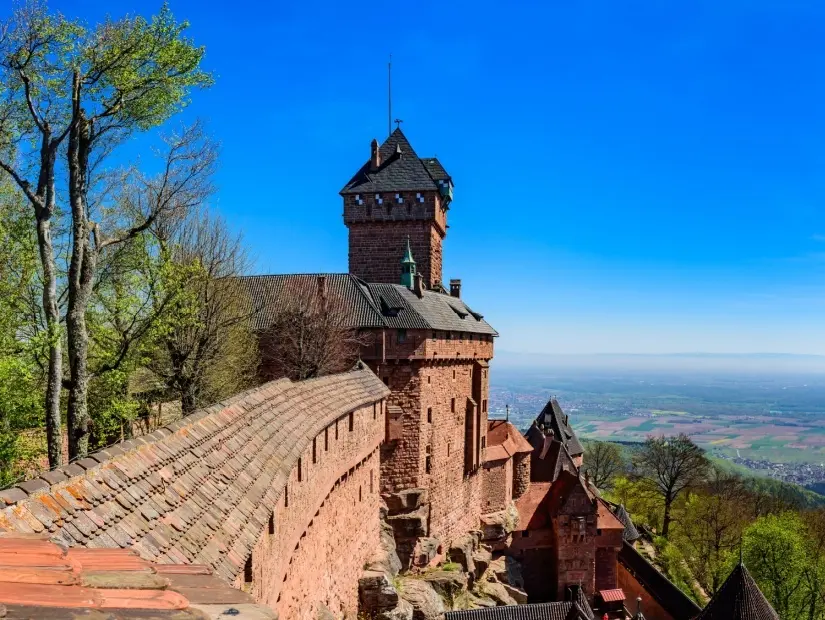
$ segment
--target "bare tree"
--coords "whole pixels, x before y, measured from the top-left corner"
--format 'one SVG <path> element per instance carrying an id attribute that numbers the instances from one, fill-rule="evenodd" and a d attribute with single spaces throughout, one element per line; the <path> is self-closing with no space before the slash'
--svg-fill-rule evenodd
<path id="1" fill-rule="evenodd" d="M 148 367 L 180 397 L 183 413 L 187 414 L 199 407 L 246 388 L 256 380 L 258 367 L 258 347 L 250 326 L 251 306 L 245 289 L 236 277 L 248 269 L 247 258 L 239 236 L 232 235 L 222 219 L 205 214 L 189 218 L 176 227 L 159 227 L 157 232 L 169 262 L 165 275 L 166 289 L 178 291 L 158 340 L 159 345 Z"/>
<path id="2" fill-rule="evenodd" d="M 634 456 L 632 460 L 635 475 L 653 485 L 652 486 L 664 500 L 664 513 L 662 531 L 664 537 L 668 537 L 672 516 L 673 503 L 684 490 L 694 487 L 705 480 L 709 464 L 703 451 L 685 433 L 674 437 L 648 437 L 643 446 Z"/>
<path id="3" fill-rule="evenodd" d="M 583 462 L 583 468 L 590 476 L 591 481 L 597 488 L 606 490 L 612 488 L 613 482 L 616 476 L 625 470 L 626 464 L 620 447 L 614 443 L 598 441 L 591 441 L 586 444 Z"/>
<path id="4" fill-rule="evenodd" d="M 311 283 L 311 276 L 297 278 L 289 281 L 280 293 L 272 314 L 272 324 L 261 337 L 262 363 L 265 375 L 271 378 L 287 377 L 293 380 L 301 380 L 344 371 L 350 368 L 357 359 L 361 347 L 369 343 L 368 337 L 353 326 L 350 306 L 341 296 L 329 291 L 325 276 L 319 276 Z"/>

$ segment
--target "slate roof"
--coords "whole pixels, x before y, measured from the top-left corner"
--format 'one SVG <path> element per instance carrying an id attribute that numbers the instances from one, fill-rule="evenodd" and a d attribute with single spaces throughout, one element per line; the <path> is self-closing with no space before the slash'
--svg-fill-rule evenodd
<path id="1" fill-rule="evenodd" d="M 630 542 L 637 540 L 641 537 L 632 520 L 629 514 L 622 503 L 614 507 L 613 511 L 617 519 L 624 525 L 623 540 Z"/>
<path id="2" fill-rule="evenodd" d="M 593 620 L 594 616 L 587 602 L 576 601 L 569 601 L 534 604 L 503 606 L 459 611 L 449 611 L 444 614 L 445 620 Z"/>
<path id="3" fill-rule="evenodd" d="M 349 274 L 283 274 L 240 277 L 239 281 L 247 290 L 250 303 L 253 329 L 258 331 L 270 328 L 289 295 L 318 295 L 319 278 L 325 278 L 326 294 L 336 296 L 348 308 L 349 324 L 355 328 L 422 329 L 470 333 L 497 336 L 497 332 L 484 319 L 482 315 L 475 312 L 460 299 L 441 292 L 425 290 L 420 298 L 410 289 L 400 284 L 369 284 Z"/>
<path id="4" fill-rule="evenodd" d="M 537 417 L 534 423 L 537 427 L 543 427 L 554 431 L 554 437 L 565 444 L 570 454 L 574 457 L 583 454 L 584 451 L 582 446 L 569 423 L 568 417 L 563 411 L 556 398 L 551 398 Z M 531 440 L 531 444 L 536 445 L 529 435 L 532 431 L 535 434 L 532 426 L 528 433 L 528 440 Z M 535 431 L 540 432 L 540 428 L 536 428 Z"/>
<path id="5" fill-rule="evenodd" d="M 780 620 L 778 615 L 762 593 L 744 565 L 741 561 L 733 570 L 719 590 L 701 613 L 697 616 L 696 620 Z"/>
<path id="6" fill-rule="evenodd" d="M 533 448 L 533 452 L 531 456 L 531 480 L 551 482 L 557 479 L 562 471 L 574 472 L 578 470 L 566 446 L 560 441 L 547 437 L 539 430 L 534 422 L 526 434 L 526 438 Z M 547 439 L 547 449 L 544 451 L 545 439 Z"/>
<path id="7" fill-rule="evenodd" d="M 383 318 L 364 282 L 349 274 L 291 274 L 259 275 L 238 277 L 238 281 L 247 292 L 251 305 L 252 329 L 258 331 L 269 328 L 278 314 L 283 308 L 288 295 L 312 296 L 319 294 L 319 278 L 324 278 L 327 293 L 341 300 L 349 311 L 349 324 L 353 327 L 383 327 L 385 323 Z"/>
<path id="8" fill-rule="evenodd" d="M 213 576 L 207 566 L 198 565 L 157 565 L 143 559 L 129 549 L 103 549 L 65 548 L 47 540 L 45 536 L 36 537 L 4 534 L 0 536 L 0 617 L 9 619 L 74 620 L 80 617 L 104 617 L 110 620 L 144 619 L 199 620 L 214 618 L 229 608 L 237 610 L 232 616 L 238 620 L 274 620 L 275 613 L 265 606 L 256 604 L 251 596 Z"/>
<path id="9" fill-rule="evenodd" d="M 437 159 L 433 158 L 420 159 L 399 127 L 397 128 L 379 148 L 381 163 L 377 170 L 372 170 L 369 159 L 342 189 L 340 194 L 365 193 L 376 193 L 394 191 L 415 191 L 438 190 L 438 180 L 450 180 L 449 175 Z"/>
<path id="10" fill-rule="evenodd" d="M 311 441 L 326 426 L 356 408 L 388 397 L 389 389 L 365 366 L 353 371 L 295 383 L 282 378 L 192 414 L 149 435 L 124 442 L 1 492 L 0 529 L 25 534 L 49 532 L 54 540 L 68 547 L 131 548 L 145 559 L 164 564 L 206 564 L 219 577 L 230 582 L 239 575 L 279 499 L 290 471 Z"/>

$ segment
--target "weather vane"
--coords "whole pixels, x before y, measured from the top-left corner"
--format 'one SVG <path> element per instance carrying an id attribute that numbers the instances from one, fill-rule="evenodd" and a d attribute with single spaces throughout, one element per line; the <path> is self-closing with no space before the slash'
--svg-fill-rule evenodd
<path id="1" fill-rule="evenodd" d="M 396 118 L 393 122 L 396 123 L 397 129 L 400 129 L 400 124 L 405 121 L 401 119 Z"/>

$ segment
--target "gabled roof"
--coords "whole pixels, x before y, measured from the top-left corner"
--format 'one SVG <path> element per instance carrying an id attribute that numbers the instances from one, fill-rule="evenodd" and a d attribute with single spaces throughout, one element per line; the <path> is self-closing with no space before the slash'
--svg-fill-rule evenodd
<path id="1" fill-rule="evenodd" d="M 572 427 L 569 423 L 568 417 L 563 411 L 555 397 L 550 399 L 535 421 L 538 426 L 547 429 L 553 430 L 555 437 L 564 443 L 572 456 L 577 456 L 583 454 L 584 450 L 574 432 Z"/>
<path id="2" fill-rule="evenodd" d="M 526 434 L 526 438 L 533 448 L 533 453 L 531 457 L 531 480 L 553 482 L 562 471 L 576 472 L 578 470 L 567 448 L 562 442 L 544 435 L 534 422 Z"/>
<path id="3" fill-rule="evenodd" d="M 578 475 L 566 471 L 562 471 L 557 480 L 553 482 L 550 493 L 551 497 L 549 506 L 552 515 L 557 515 L 561 509 L 565 506 L 569 497 L 575 492 L 580 491 L 584 493 L 587 497 L 592 502 L 594 498 Z"/>
<path id="4" fill-rule="evenodd" d="M 450 177 L 437 159 L 433 158 L 420 159 L 399 127 L 397 128 L 379 148 L 381 162 L 377 170 L 372 170 L 369 159 L 342 189 L 341 194 L 399 191 L 423 191 L 440 189 L 438 181 L 450 181 Z"/>
<path id="5" fill-rule="evenodd" d="M 741 561 L 733 570 L 716 594 L 701 613 L 697 616 L 695 620 L 779 620 L 779 616 L 762 593 L 744 565 Z"/>
<path id="6" fill-rule="evenodd" d="M 309 296 L 318 295 L 320 286 L 325 286 L 328 295 L 333 296 L 342 301 L 347 311 L 349 327 L 358 328 L 423 329 L 481 334 L 497 336 L 496 330 L 485 321 L 482 315 L 472 310 L 459 298 L 440 292 L 424 290 L 421 299 L 409 288 L 400 284 L 369 284 L 351 274 L 286 274 L 243 276 L 237 279 L 247 292 L 250 304 L 253 330 L 262 331 L 271 327 L 279 313 L 291 296 Z"/>
<path id="7" fill-rule="evenodd" d="M 625 529 L 624 525 L 611 510 L 609 504 L 604 500 L 600 498 L 597 498 L 598 507 L 597 520 L 597 528 L 604 530 L 610 529 L 615 530 L 623 530 Z"/>

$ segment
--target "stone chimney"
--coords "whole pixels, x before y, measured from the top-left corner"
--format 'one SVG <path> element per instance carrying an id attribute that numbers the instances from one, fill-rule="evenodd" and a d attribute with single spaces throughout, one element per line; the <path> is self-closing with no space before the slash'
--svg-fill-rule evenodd
<path id="1" fill-rule="evenodd" d="M 413 290 L 415 294 L 419 299 L 423 297 L 424 286 L 423 279 L 424 279 L 423 274 L 417 272 L 414 276 L 414 285 Z"/>
<path id="2" fill-rule="evenodd" d="M 461 288 L 461 279 L 450 279 L 450 295 L 457 298 L 460 298 Z"/>
<path id="3" fill-rule="evenodd" d="M 373 171 L 377 170 L 381 164 L 381 160 L 378 141 L 374 138 L 371 143 L 370 169 Z"/>

